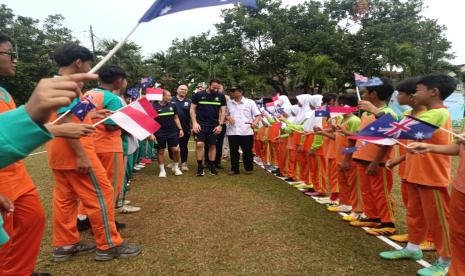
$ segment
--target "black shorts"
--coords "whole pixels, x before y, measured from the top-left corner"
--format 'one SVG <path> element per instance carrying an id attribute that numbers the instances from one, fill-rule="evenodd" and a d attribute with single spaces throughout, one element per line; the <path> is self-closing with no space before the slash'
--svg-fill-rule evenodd
<path id="1" fill-rule="evenodd" d="M 203 142 L 208 145 L 216 145 L 217 141 L 217 134 L 216 136 L 213 132 L 214 127 L 207 128 L 201 127 L 201 131 L 197 134 L 194 134 L 195 141 L 198 141 Z"/>
<path id="2" fill-rule="evenodd" d="M 167 146 L 168 144 L 168 147 L 177 147 L 179 144 L 179 137 L 177 133 L 176 134 L 166 135 L 155 135 L 158 143 L 157 144 L 157 149 L 165 149 Z"/>

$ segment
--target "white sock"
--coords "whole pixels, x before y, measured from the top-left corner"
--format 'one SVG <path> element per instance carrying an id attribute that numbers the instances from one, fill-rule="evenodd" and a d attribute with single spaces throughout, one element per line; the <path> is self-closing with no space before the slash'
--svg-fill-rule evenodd
<path id="1" fill-rule="evenodd" d="M 79 220 L 83 221 L 87 219 L 87 215 L 78 214 L 78 216 L 77 216 Z"/>
<path id="2" fill-rule="evenodd" d="M 165 170 L 164 164 L 160 164 L 159 166 L 160 170 L 160 172 L 164 172 Z"/>
<path id="3" fill-rule="evenodd" d="M 419 245 L 408 242 L 406 248 L 407 250 L 416 252 L 419 251 L 420 251 L 420 247 Z"/>
<path id="4" fill-rule="evenodd" d="M 179 168 L 179 163 L 173 163 L 173 167 L 175 170 Z"/>

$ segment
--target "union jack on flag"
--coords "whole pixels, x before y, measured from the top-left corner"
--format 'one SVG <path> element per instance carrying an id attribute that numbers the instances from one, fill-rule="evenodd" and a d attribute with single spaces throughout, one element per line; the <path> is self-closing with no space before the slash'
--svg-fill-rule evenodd
<path id="1" fill-rule="evenodd" d="M 87 95 L 71 109 L 70 112 L 75 115 L 82 121 L 84 120 L 86 116 L 90 111 L 96 107 L 96 105 L 92 102 L 93 98 L 92 96 L 88 95 Z"/>

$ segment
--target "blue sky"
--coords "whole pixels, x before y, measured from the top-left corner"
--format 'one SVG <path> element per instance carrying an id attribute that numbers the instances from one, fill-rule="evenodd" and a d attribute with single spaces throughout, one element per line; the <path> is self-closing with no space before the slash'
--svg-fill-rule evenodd
<path id="1" fill-rule="evenodd" d="M 81 0 L 77 1 L 51 0 L 34 1 L 28 0 L 1 0 L 0 3 L 5 4 L 17 14 L 42 20 L 49 14 L 61 14 L 66 18 L 65 25 L 73 31 L 73 35 L 79 39 L 85 46 L 90 47 L 89 30 L 91 24 L 98 39 L 114 38 L 119 40 L 132 28 L 148 7 L 152 4 L 154 0 Z M 223 6 L 187 11 L 162 17 L 148 23 L 142 24 L 130 39 L 142 46 L 144 55 L 161 50 L 165 50 L 170 46 L 173 39 L 193 36 L 209 30 L 214 31 L 213 24 L 221 21 L 221 9 L 228 6 Z M 426 17 L 438 19 L 439 23 L 445 25 L 448 29 L 446 33 L 447 38 L 452 42 L 452 51 L 458 56 L 452 62 L 456 64 L 465 64 L 465 39 L 463 39 L 463 14 L 465 10 L 465 0 L 424 0 L 428 7 L 424 14 Z M 303 0 L 283 0 L 283 5 L 291 5 L 303 2 Z"/>

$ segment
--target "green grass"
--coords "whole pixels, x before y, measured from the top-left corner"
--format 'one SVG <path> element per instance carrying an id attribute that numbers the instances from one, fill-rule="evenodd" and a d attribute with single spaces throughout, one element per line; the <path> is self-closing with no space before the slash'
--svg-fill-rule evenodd
<path id="1" fill-rule="evenodd" d="M 51 263 L 51 206 L 53 182 L 46 160 L 46 155 L 42 154 L 28 158 L 26 162 L 30 173 L 38 187 L 47 216 L 47 226 L 36 270 L 59 275 L 149 275 L 192 274 L 201 275 L 262 275 L 266 274 L 287 275 L 413 275 L 420 266 L 412 261 L 382 261 L 377 253 L 391 248 L 376 238 L 368 236 L 363 230 L 350 227 L 340 219 L 339 215 L 330 213 L 312 200 L 291 188 L 283 181 L 258 168 L 253 176 L 239 175 L 231 178 L 224 170 L 217 176 L 196 177 L 193 169 L 181 177 L 170 176 L 160 181 L 155 164 L 136 174 L 137 179 L 132 185 L 128 197 L 135 205 L 143 208 L 138 214 L 116 216 L 119 222 L 124 222 L 129 226 L 121 232 L 127 242 L 142 245 L 144 249 L 141 256 L 130 259 L 99 263 L 93 261 L 93 254 L 76 257 L 67 263 Z M 405 220 L 397 182 L 394 191 L 398 223 L 401 230 L 405 229 Z M 85 232 L 81 240 L 92 241 L 92 236 Z M 432 261 L 434 254 L 428 254 L 426 258 Z"/>

